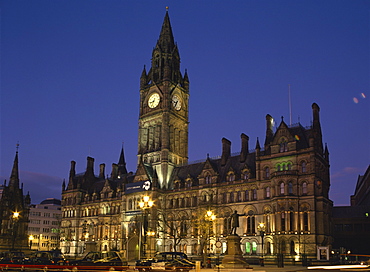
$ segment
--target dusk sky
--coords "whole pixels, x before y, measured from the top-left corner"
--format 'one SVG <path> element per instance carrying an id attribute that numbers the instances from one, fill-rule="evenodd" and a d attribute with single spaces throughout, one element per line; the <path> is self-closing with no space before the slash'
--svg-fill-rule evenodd
<path id="1" fill-rule="evenodd" d="M 128 171 L 136 172 L 139 105 L 139 79 L 145 64 L 149 70 L 152 50 L 158 38 L 167 6 L 175 39 L 179 47 L 182 73 L 187 69 L 190 81 L 189 142 L 189 161 L 198 160 L 221 155 L 221 140 L 224 136 L 232 142 L 232 152 L 240 152 L 240 133 L 250 136 L 250 149 L 255 147 L 257 136 L 263 144 L 265 136 L 265 115 L 270 114 L 279 126 L 282 115 L 286 123 L 290 123 L 288 84 L 291 92 L 292 123 L 300 123 L 304 126 L 310 126 L 312 118 L 312 102 L 319 104 L 323 139 L 330 151 L 331 179 L 330 197 L 336 205 L 349 205 L 350 195 L 354 193 L 358 175 L 363 175 L 370 162 L 370 1 L 342 0 L 261 1 L 253 0 L 226 1 L 204 0 L 171 1 L 137 0 L 1 0 L 1 90 L 0 173 L 1 183 L 9 179 L 18 141 L 20 179 L 35 204 L 49 197 L 61 198 L 61 186 L 64 178 L 68 181 L 70 161 L 75 159 L 77 172 L 85 172 L 87 155 L 95 158 L 95 173 L 98 174 L 100 163 L 106 163 L 106 174 L 111 174 L 111 163 L 117 163 L 123 142 Z"/>

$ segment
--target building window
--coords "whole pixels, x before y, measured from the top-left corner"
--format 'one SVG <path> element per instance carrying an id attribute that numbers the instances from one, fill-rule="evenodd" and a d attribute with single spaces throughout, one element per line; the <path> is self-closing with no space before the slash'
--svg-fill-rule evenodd
<path id="1" fill-rule="evenodd" d="M 288 193 L 289 195 L 293 195 L 293 186 L 292 182 L 289 182 L 288 185 Z"/>
<path id="2" fill-rule="evenodd" d="M 302 173 L 306 173 L 307 169 L 306 168 L 306 163 L 304 160 L 301 165 L 301 169 Z"/>
<path id="3" fill-rule="evenodd" d="M 295 245 L 294 241 L 291 241 L 290 246 L 290 254 L 292 255 L 296 255 L 295 249 Z"/>
<path id="4" fill-rule="evenodd" d="M 249 178 L 249 172 L 247 171 L 246 170 L 243 174 L 243 176 L 244 180 L 248 180 Z"/>
<path id="5" fill-rule="evenodd" d="M 285 212 L 282 212 L 281 215 L 281 231 L 285 231 L 286 230 L 285 225 L 286 220 L 285 219 Z"/>
<path id="6" fill-rule="evenodd" d="M 269 171 L 270 173 L 269 168 L 270 167 L 266 167 L 265 170 L 265 179 L 268 179 L 269 177 L 269 173 L 270 175 Z"/>
<path id="7" fill-rule="evenodd" d="M 294 231 L 294 213 L 292 210 L 289 214 L 289 223 L 290 231 Z"/>
<path id="8" fill-rule="evenodd" d="M 257 200 L 257 189 L 253 189 L 252 191 L 253 195 L 253 200 Z"/>
<path id="9" fill-rule="evenodd" d="M 237 202 L 241 202 L 242 201 L 241 196 L 241 191 L 237 191 Z"/>
<path id="10" fill-rule="evenodd" d="M 211 176 L 209 175 L 207 175 L 205 179 L 205 183 L 207 184 L 211 184 Z"/>
<path id="11" fill-rule="evenodd" d="M 232 192 L 230 192 L 229 202 L 232 203 L 234 202 L 234 193 Z"/>
<path id="12" fill-rule="evenodd" d="M 234 173 L 230 173 L 227 178 L 228 181 L 231 182 L 235 181 L 235 177 Z"/>
<path id="13" fill-rule="evenodd" d="M 285 152 L 287 152 L 288 151 L 287 142 L 285 139 L 282 139 L 280 143 L 280 150 L 279 148 L 280 153 Z"/>
<path id="14" fill-rule="evenodd" d="M 245 246 L 246 252 L 249 256 L 251 253 L 251 246 L 250 242 L 246 242 Z"/>
<path id="15" fill-rule="evenodd" d="M 285 193 L 285 184 L 282 182 L 280 185 L 280 195 L 284 195 Z"/>
<path id="16" fill-rule="evenodd" d="M 249 192 L 247 189 L 245 192 L 244 199 L 245 197 L 244 201 L 249 201 Z"/>
<path id="17" fill-rule="evenodd" d="M 266 198 L 270 198 L 271 197 L 270 192 L 270 187 L 266 187 L 265 191 L 266 189 Z"/>
<path id="18" fill-rule="evenodd" d="M 302 184 L 302 193 L 303 195 L 307 195 L 307 184 L 308 183 L 304 182 Z"/>
<path id="19" fill-rule="evenodd" d="M 249 212 L 250 215 L 247 218 L 247 233 L 250 234 L 254 234 L 255 232 L 255 217 L 253 213 L 254 212 Z"/>
<path id="20" fill-rule="evenodd" d="M 225 191 L 222 195 L 222 203 L 227 203 L 227 195 Z"/>
<path id="21" fill-rule="evenodd" d="M 252 254 L 255 255 L 257 254 L 257 243 L 256 242 L 252 242 Z"/>
<path id="22" fill-rule="evenodd" d="M 309 229 L 308 218 L 308 214 L 309 213 L 305 212 L 303 214 L 303 229 L 304 231 L 308 231 Z"/>

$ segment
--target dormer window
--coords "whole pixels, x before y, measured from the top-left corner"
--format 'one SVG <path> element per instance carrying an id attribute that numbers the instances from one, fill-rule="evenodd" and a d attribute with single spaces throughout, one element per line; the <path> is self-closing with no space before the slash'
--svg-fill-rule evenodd
<path id="1" fill-rule="evenodd" d="M 279 143 L 280 147 L 279 151 L 280 153 L 284 152 L 287 152 L 288 150 L 287 142 L 285 138 L 283 138 L 282 140 L 281 138 L 280 145 Z"/>
<path id="2" fill-rule="evenodd" d="M 211 184 L 211 175 L 208 174 L 205 178 L 205 184 Z"/>
<path id="3" fill-rule="evenodd" d="M 227 181 L 231 182 L 235 181 L 235 174 L 234 173 L 230 173 L 227 178 Z"/>

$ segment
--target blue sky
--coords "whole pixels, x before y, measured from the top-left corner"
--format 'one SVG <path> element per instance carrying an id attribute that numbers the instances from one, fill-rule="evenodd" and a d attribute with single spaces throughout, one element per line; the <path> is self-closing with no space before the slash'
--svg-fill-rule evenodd
<path id="1" fill-rule="evenodd" d="M 0 175 L 2 180 L 9 179 L 18 140 L 20 176 L 25 192 L 30 191 L 32 202 L 37 203 L 48 197 L 60 197 L 62 180 L 68 178 L 70 161 L 75 159 L 77 172 L 85 171 L 87 155 L 94 157 L 96 173 L 100 163 L 106 163 L 106 173 L 110 173 L 112 163 L 117 163 L 123 141 L 128 170 L 136 171 L 138 115 L 139 111 L 139 79 L 144 65 L 150 66 L 151 52 L 157 41 L 167 5 L 174 34 L 181 56 L 181 71 L 187 69 L 190 81 L 190 94 L 189 161 L 220 155 L 222 136 L 232 141 L 232 152 L 240 151 L 240 133 L 250 136 L 250 147 L 254 148 L 257 137 L 265 139 L 265 114 L 271 114 L 279 125 L 282 116 L 289 122 L 288 84 L 290 84 L 292 107 L 292 122 L 309 126 L 312 119 L 312 102 L 319 104 L 324 143 L 328 144 L 331 168 L 331 185 L 330 196 L 335 205 L 348 205 L 350 196 L 354 191 L 358 175 L 363 175 L 370 162 L 370 103 L 370 1 L 321 1 L 235 1 L 160 1 L 34 0 L 2 0 L 0 13 L 1 17 Z"/>

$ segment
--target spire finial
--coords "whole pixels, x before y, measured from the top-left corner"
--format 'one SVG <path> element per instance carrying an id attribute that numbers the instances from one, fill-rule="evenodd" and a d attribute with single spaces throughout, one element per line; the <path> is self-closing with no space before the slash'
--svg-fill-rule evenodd
<path id="1" fill-rule="evenodd" d="M 20 143 L 19 145 L 19 140 L 16 145 L 16 151 L 18 154 L 19 147 Z"/>
<path id="2" fill-rule="evenodd" d="M 166 6 L 166 12 L 168 12 L 169 8 L 170 7 Z"/>

